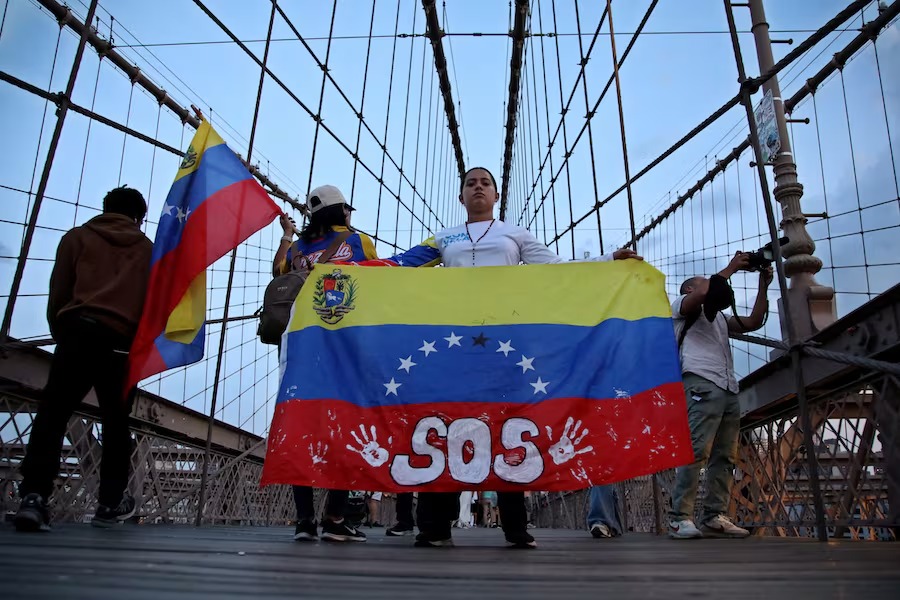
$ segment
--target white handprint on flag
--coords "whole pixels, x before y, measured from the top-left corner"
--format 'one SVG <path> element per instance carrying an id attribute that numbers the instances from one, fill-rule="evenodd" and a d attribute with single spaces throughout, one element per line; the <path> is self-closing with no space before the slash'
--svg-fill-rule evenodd
<path id="1" fill-rule="evenodd" d="M 322 463 L 322 464 L 327 463 L 325 456 L 328 450 L 328 444 L 320 441 L 316 445 L 314 450 L 313 442 L 309 444 L 309 451 L 314 465 Z"/>
<path id="2" fill-rule="evenodd" d="M 576 447 L 588 433 L 588 429 L 586 427 L 577 438 L 578 430 L 583 423 L 580 419 L 576 424 L 571 416 L 567 418 L 561 438 L 549 448 L 549 453 L 555 464 L 560 465 L 566 463 L 577 455 L 593 451 L 593 447 L 591 446 L 576 450 Z M 547 435 L 552 441 L 553 437 L 551 428 L 546 426 Z"/>
<path id="3" fill-rule="evenodd" d="M 376 430 L 374 425 L 370 427 L 371 435 L 371 440 L 362 423 L 359 427 L 362 438 L 357 435 L 355 431 L 350 432 L 360 447 L 358 448 L 348 444 L 346 446 L 347 449 L 360 454 L 367 463 L 374 467 L 378 467 L 386 463 L 389 458 L 389 452 L 378 444 Z"/>

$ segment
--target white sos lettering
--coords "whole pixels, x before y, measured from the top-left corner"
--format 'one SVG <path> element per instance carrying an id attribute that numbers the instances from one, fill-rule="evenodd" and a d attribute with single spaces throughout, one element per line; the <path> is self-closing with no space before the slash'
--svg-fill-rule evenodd
<path id="1" fill-rule="evenodd" d="M 451 421 L 449 427 L 440 417 L 430 416 L 420 420 L 414 430 L 411 442 L 411 455 L 430 458 L 430 465 L 419 467 L 412 466 L 409 455 L 399 454 L 394 457 L 390 469 L 393 479 L 400 485 L 420 485 L 432 482 L 447 470 L 453 479 L 464 483 L 478 484 L 486 480 L 492 469 L 500 479 L 514 483 L 531 483 L 541 476 L 544 468 L 543 459 L 537 446 L 530 440 L 540 434 L 536 424 L 525 418 L 511 418 L 504 422 L 501 431 L 501 441 L 502 451 L 494 455 L 491 442 L 491 430 L 486 422 L 473 418 L 464 418 Z M 432 431 L 436 437 L 446 440 L 446 456 L 443 450 L 428 443 L 428 436 Z M 507 461 L 506 452 L 515 451 L 524 452 L 524 459 L 513 464 Z M 467 458 L 464 454 L 467 445 L 472 449 L 472 456 Z"/>

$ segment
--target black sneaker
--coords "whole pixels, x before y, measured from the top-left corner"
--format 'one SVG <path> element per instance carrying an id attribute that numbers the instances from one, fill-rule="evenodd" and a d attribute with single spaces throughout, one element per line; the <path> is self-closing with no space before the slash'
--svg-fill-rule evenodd
<path id="1" fill-rule="evenodd" d="M 133 516 L 136 509 L 136 503 L 133 497 L 126 492 L 119 503 L 115 508 L 111 508 L 104 505 L 99 505 L 91 522 L 93 527 L 108 528 L 120 525 Z"/>
<path id="2" fill-rule="evenodd" d="M 387 536 L 408 536 L 413 534 L 414 532 L 413 526 L 399 523 L 389 528 L 387 528 L 385 532 Z"/>
<path id="3" fill-rule="evenodd" d="M 50 531 L 49 512 L 47 502 L 38 493 L 30 493 L 24 497 L 14 518 L 14 524 L 17 531 L 22 532 L 43 532 Z"/>
<path id="4" fill-rule="evenodd" d="M 366 535 L 351 525 L 346 519 L 342 519 L 339 523 L 328 519 L 324 519 L 322 525 L 322 539 L 330 541 L 345 542 L 351 541 L 358 542 L 366 542 Z"/>
<path id="5" fill-rule="evenodd" d="M 505 536 L 508 547 L 518 549 L 533 549 L 537 547 L 537 544 L 534 538 L 530 534 L 525 531 L 520 532 L 510 533 L 505 533 Z"/>
<path id="6" fill-rule="evenodd" d="M 448 528 L 446 531 L 439 531 L 433 532 L 425 531 L 420 533 L 416 536 L 415 547 L 454 547 L 451 532 Z"/>
<path id="7" fill-rule="evenodd" d="M 300 520 L 296 525 L 295 532 L 293 538 L 296 541 L 316 541 L 318 538 L 317 526 L 316 522 L 309 519 Z"/>

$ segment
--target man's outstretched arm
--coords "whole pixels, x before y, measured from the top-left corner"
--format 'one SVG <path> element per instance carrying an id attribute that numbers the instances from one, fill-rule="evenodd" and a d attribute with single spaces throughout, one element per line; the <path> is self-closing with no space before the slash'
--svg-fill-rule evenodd
<path id="1" fill-rule="evenodd" d="M 773 279 L 773 270 L 771 266 L 766 269 L 760 270 L 759 287 L 756 299 L 750 315 L 745 317 L 732 316 L 728 320 L 728 325 L 729 331 L 736 333 L 742 333 L 751 332 L 760 329 L 764 323 L 768 305 L 767 290 Z"/>

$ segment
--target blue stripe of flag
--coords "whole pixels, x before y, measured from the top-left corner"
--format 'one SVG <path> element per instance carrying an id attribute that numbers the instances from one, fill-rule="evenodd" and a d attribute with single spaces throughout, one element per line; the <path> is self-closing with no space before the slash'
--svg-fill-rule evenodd
<path id="1" fill-rule="evenodd" d="M 166 338 L 164 333 L 159 336 L 155 341 L 155 345 L 163 361 L 167 368 L 173 368 L 190 364 L 199 361 L 203 356 L 205 344 L 205 322 L 199 330 L 192 342 L 188 344 L 173 341 Z"/>
<path id="2" fill-rule="evenodd" d="M 223 143 L 207 149 L 201 157 L 201 161 L 196 171 L 175 181 L 168 194 L 158 227 L 152 255 L 152 264 L 156 263 L 160 258 L 177 247 L 180 243 L 185 224 L 193 212 L 208 198 L 230 185 L 253 177 L 237 156 Z M 179 209 L 188 216 L 179 219 Z"/>
<path id="3" fill-rule="evenodd" d="M 650 318 L 634 321 L 611 319 L 593 327 L 551 324 L 476 326 L 393 325 L 349 327 L 331 331 L 312 326 L 287 335 L 287 367 L 278 392 L 278 402 L 294 399 L 339 399 L 364 407 L 413 404 L 433 402 L 534 403 L 547 399 L 571 397 L 601 399 L 634 395 L 682 379 L 671 318 L 667 318 Z M 451 346 L 452 334 L 460 337 L 458 346 Z M 433 342 L 436 352 L 426 352 L 428 342 Z M 411 360 L 408 374 L 401 366 Z M 392 379 L 396 391 L 390 394 Z M 487 340 L 479 346 L 481 335 Z"/>

